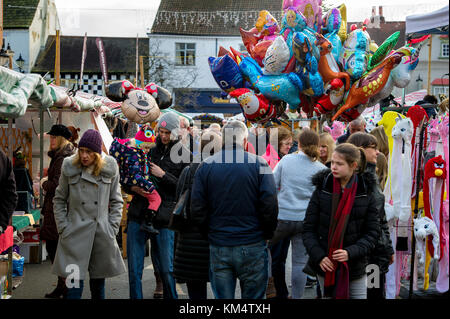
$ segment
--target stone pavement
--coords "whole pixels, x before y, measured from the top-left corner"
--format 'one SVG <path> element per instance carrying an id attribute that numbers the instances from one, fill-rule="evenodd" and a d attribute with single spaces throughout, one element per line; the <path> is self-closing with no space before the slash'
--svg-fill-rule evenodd
<path id="1" fill-rule="evenodd" d="M 44 295 L 52 291 L 56 285 L 56 276 L 51 273 L 51 263 L 47 260 L 40 264 L 25 264 L 24 269 L 24 274 L 22 283 L 13 291 L 13 299 L 45 299 Z M 105 293 L 107 299 L 129 299 L 128 272 L 116 277 L 106 279 L 106 286 Z M 145 258 L 142 285 L 143 283 L 143 293 L 144 299 L 152 299 L 154 289 L 156 284 L 153 272 L 153 267 L 150 256 Z M 291 290 L 290 284 L 291 276 L 291 256 L 290 251 L 286 263 L 286 281 L 289 291 Z M 188 299 L 186 284 L 177 284 L 177 290 L 180 299 Z M 305 299 L 315 298 L 315 287 L 305 289 Z M 88 286 L 85 285 L 82 298 L 85 299 L 90 299 L 90 292 Z M 214 299 L 210 286 L 208 285 L 208 299 Z M 236 295 L 236 299 L 240 299 L 240 291 L 239 284 L 237 284 Z M 127 259 L 124 264 L 127 266 Z"/>

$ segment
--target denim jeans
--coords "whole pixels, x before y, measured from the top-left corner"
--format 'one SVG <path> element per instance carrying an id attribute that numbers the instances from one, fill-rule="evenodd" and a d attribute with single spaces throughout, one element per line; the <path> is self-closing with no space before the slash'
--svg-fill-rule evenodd
<path id="1" fill-rule="evenodd" d="M 102 279 L 91 279 L 89 280 L 91 295 L 91 299 L 96 300 L 101 299 L 105 299 L 105 280 L 104 278 Z M 66 297 L 66 299 L 81 299 L 84 285 L 84 280 L 79 280 L 79 287 L 77 288 L 69 288 Z"/>
<path id="2" fill-rule="evenodd" d="M 288 299 L 289 292 L 286 284 L 285 263 L 287 258 L 290 242 L 290 238 L 284 238 L 279 240 L 274 245 L 270 247 L 271 261 L 272 262 L 271 269 L 271 275 L 274 279 L 274 283 L 276 291 L 276 299 Z"/>
<path id="3" fill-rule="evenodd" d="M 292 247 L 292 290 L 291 294 L 293 299 L 301 299 L 303 296 L 307 278 L 307 275 L 302 271 L 305 267 L 308 260 L 308 255 L 302 239 L 302 234 L 300 233 L 291 237 Z"/>
<path id="4" fill-rule="evenodd" d="M 306 275 L 302 271 L 307 261 L 307 256 L 305 247 L 303 245 L 302 237 L 303 225 L 303 221 L 297 221 L 279 220 L 274 235 L 269 244 L 272 258 L 272 275 L 274 279 L 275 288 L 277 293 L 276 299 L 288 299 L 288 291 L 285 279 L 285 265 L 290 245 L 292 241 L 292 298 L 299 299 L 303 296 L 304 289 L 306 282 Z"/>
<path id="5" fill-rule="evenodd" d="M 268 280 L 268 252 L 264 241 L 252 244 L 229 247 L 225 247 L 210 245 L 210 282 L 216 299 L 235 299 L 236 280 L 239 279 L 240 283 L 242 299 L 264 299 Z"/>
<path id="6" fill-rule="evenodd" d="M 367 275 L 365 275 L 360 278 L 353 280 L 352 279 L 349 283 L 349 299 L 367 299 Z M 324 282 L 325 278 L 319 275 L 317 276 L 321 289 L 322 296 L 324 292 L 323 286 L 324 288 Z"/>
<path id="7" fill-rule="evenodd" d="M 144 261 L 146 249 L 146 243 L 149 238 L 149 234 L 140 230 L 140 224 L 136 222 L 132 221 L 128 221 L 127 232 L 127 257 L 128 269 L 129 285 L 130 299 L 143 299 L 142 284 L 142 278 L 144 265 Z"/>
<path id="8" fill-rule="evenodd" d="M 159 234 L 150 238 L 151 242 L 151 256 L 155 271 L 159 272 L 163 285 L 163 295 L 164 299 L 178 299 L 176 288 L 176 283 L 173 274 L 174 245 L 174 231 L 164 228 L 158 229 Z"/>

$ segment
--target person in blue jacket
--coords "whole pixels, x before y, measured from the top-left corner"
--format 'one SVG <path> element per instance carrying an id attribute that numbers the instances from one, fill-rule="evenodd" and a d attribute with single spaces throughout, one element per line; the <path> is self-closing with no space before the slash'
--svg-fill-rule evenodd
<path id="1" fill-rule="evenodd" d="M 204 237 L 208 238 L 210 245 L 210 281 L 216 299 L 234 299 L 235 294 L 236 280 L 240 279 L 241 295 L 242 299 L 263 299 L 265 295 L 268 279 L 268 261 L 267 240 L 271 239 L 277 224 L 278 209 L 277 192 L 272 172 L 266 161 L 262 158 L 244 151 L 247 143 L 248 133 L 245 124 L 239 121 L 233 121 L 226 124 L 222 129 L 223 149 L 203 161 L 196 172 L 191 197 L 191 219 L 199 228 Z"/>

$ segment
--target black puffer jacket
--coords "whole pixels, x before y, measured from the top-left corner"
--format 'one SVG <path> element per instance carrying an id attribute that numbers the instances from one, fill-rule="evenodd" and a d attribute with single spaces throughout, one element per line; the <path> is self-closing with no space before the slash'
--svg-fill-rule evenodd
<path id="1" fill-rule="evenodd" d="M 186 205 L 187 221 L 183 228 L 180 232 L 177 232 L 177 241 L 174 259 L 174 276 L 179 282 L 194 281 L 209 281 L 209 243 L 201 234 L 199 229 L 190 222 L 190 205 Z M 192 189 L 195 173 L 200 164 L 198 163 L 193 163 L 190 166 L 185 186 L 180 185 L 179 193 L 181 194 L 187 189 Z M 190 197 L 187 202 L 190 203 Z M 180 182 L 182 179 L 180 176 Z"/>
<path id="2" fill-rule="evenodd" d="M 380 234 L 380 230 L 379 215 L 377 210 L 376 199 L 374 193 L 376 186 L 376 182 L 373 175 L 368 173 L 358 174 L 358 185 L 353 206 L 344 236 L 343 245 L 343 249 L 348 252 L 349 259 L 348 263 L 350 280 L 357 279 L 365 275 L 368 262 L 368 258 L 375 246 Z M 323 276 L 325 276 L 319 265 L 320 261 L 327 256 L 328 250 L 328 237 L 332 207 L 333 176 L 329 168 L 318 173 L 313 177 L 312 181 L 316 188 L 312 196 L 307 209 L 304 224 L 303 240 L 310 258 L 309 264 L 315 272 Z"/>
<path id="3" fill-rule="evenodd" d="M 394 253 L 390 236 L 389 229 L 384 208 L 385 199 L 375 174 L 376 165 L 368 162 L 366 172 L 373 174 L 377 182 L 377 186 L 374 193 L 376 200 L 377 209 L 379 213 L 381 232 L 375 247 L 369 258 L 369 263 L 379 265 L 381 273 L 387 273 L 389 265 L 390 258 Z"/>
<path id="4" fill-rule="evenodd" d="M 160 208 L 164 206 L 169 207 L 168 210 L 172 210 L 176 203 L 176 188 L 178 179 L 184 167 L 185 167 L 191 163 L 192 155 L 189 150 L 184 147 L 177 141 L 171 141 L 167 146 L 162 143 L 159 137 L 156 138 L 156 146 L 149 151 L 150 161 L 160 167 L 166 174 L 161 178 L 153 177 L 152 182 L 154 182 L 156 188 L 162 200 Z M 128 211 L 128 220 L 140 222 L 144 213 L 147 211 L 148 201 L 145 197 L 134 195 Z M 127 187 L 122 187 L 126 193 L 136 195 Z M 174 149 L 171 156 L 172 147 Z M 184 158 L 181 154 L 185 154 Z"/>
<path id="5" fill-rule="evenodd" d="M 13 172 L 13 168 L 11 160 L 8 158 L 0 147 L 0 190 L 1 194 L 0 207 L 0 227 L 2 227 L 3 231 L 7 228 L 10 219 L 17 205 L 18 196 L 16 192 L 16 187 L 15 176 Z"/>

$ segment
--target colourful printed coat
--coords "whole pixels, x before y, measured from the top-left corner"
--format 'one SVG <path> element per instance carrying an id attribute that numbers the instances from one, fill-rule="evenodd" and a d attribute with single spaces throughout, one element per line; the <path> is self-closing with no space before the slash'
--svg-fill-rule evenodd
<path id="1" fill-rule="evenodd" d="M 150 178 L 149 166 L 150 162 L 149 156 L 139 149 L 128 146 L 129 139 L 116 139 L 112 143 L 109 152 L 111 156 L 115 158 L 119 166 L 120 180 L 121 185 L 125 185 L 130 187 L 137 186 L 151 193 L 155 188 Z"/>

